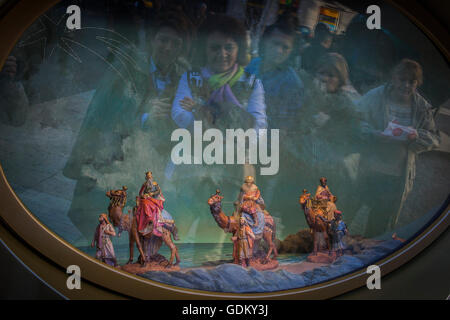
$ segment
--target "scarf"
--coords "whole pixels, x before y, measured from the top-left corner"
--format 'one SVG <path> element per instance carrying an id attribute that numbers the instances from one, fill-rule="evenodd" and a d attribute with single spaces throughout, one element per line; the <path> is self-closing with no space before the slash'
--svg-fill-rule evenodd
<path id="1" fill-rule="evenodd" d="M 213 75 L 208 69 L 204 69 L 204 76 L 208 79 L 208 83 L 209 87 L 213 90 L 209 97 L 208 104 L 212 105 L 225 102 L 230 102 L 237 106 L 242 107 L 242 106 L 234 94 L 231 89 L 236 82 L 240 79 L 244 72 L 244 68 L 235 64 L 231 70 L 229 71 Z"/>

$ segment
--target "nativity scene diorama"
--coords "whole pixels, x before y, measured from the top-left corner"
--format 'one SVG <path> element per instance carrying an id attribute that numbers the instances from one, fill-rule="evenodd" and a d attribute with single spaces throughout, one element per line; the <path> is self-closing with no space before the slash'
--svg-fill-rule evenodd
<path id="1" fill-rule="evenodd" d="M 367 29 L 365 1 L 336 6 L 333 0 L 267 1 L 261 6 L 248 1 L 98 1 L 81 1 L 83 15 L 93 26 L 65 32 L 58 14 L 67 11 L 63 3 L 27 29 L 0 71 L 0 162 L 11 187 L 30 212 L 65 241 L 110 268 L 176 287 L 217 292 L 244 293 L 273 292 L 307 287 L 363 269 L 408 244 L 436 215 L 448 197 L 449 114 L 450 69 L 440 53 L 424 34 L 388 3 L 380 6 L 395 23 L 383 22 L 383 29 Z M 42 38 L 53 40 L 52 51 L 40 47 Z"/>
<path id="2" fill-rule="evenodd" d="M 147 171 L 145 175 L 145 180 L 135 198 L 135 205 L 126 215 L 123 211 L 128 201 L 128 189 L 125 185 L 120 189 L 107 191 L 106 195 L 109 199 L 108 214 L 100 214 L 92 246 L 96 248 L 95 258 L 113 267 L 151 279 L 156 279 L 171 284 L 180 285 L 180 281 L 175 279 L 182 277 L 184 287 L 192 280 L 192 289 L 200 286 L 195 277 L 202 277 L 202 273 L 212 273 L 223 265 L 225 273 L 234 272 L 238 268 L 260 272 L 270 271 L 279 277 L 285 276 L 284 272 L 288 272 L 298 277 L 292 277 L 293 282 L 290 287 L 303 283 L 306 276 L 319 270 L 323 272 L 329 268 L 340 258 L 352 259 L 342 269 L 343 274 L 371 259 L 381 258 L 380 248 L 384 248 L 383 254 L 390 248 L 396 248 L 405 241 L 393 234 L 391 241 L 370 239 L 359 236 L 352 236 L 344 220 L 344 213 L 338 209 L 337 196 L 332 193 L 326 177 L 321 177 L 314 196 L 304 188 L 300 195 L 298 212 L 303 211 L 304 217 L 298 214 L 297 218 L 305 221 L 309 228 L 300 230 L 297 234 L 288 236 L 281 242 L 276 236 L 276 221 L 268 211 L 269 205 L 264 200 L 263 193 L 256 184 L 253 176 L 246 176 L 244 181 L 233 204 L 234 210 L 229 216 L 222 210 L 222 203 L 225 198 L 219 189 L 207 200 L 211 215 L 218 227 L 231 236 L 228 241 L 232 243 L 227 254 L 229 260 L 210 261 L 199 267 L 183 267 L 183 253 L 176 244 L 183 236 L 178 234 L 178 230 L 172 215 L 164 209 L 165 199 L 163 195 L 162 187 L 154 180 L 152 171 Z M 111 237 L 121 236 L 123 230 L 129 233 L 128 260 L 124 264 L 118 265 Z M 292 260 L 292 247 L 300 253 L 303 259 L 292 262 L 279 261 L 278 256 L 289 254 Z M 164 243 L 169 249 L 169 254 L 165 256 L 159 252 Z M 236 282 L 249 281 L 252 276 L 247 274 L 245 278 Z M 135 258 L 135 247 L 140 255 Z M 328 278 L 322 274 L 321 281 Z M 321 280 L 312 279 L 311 284 Z M 363 256 L 365 260 L 357 260 Z M 166 273 L 166 278 L 160 273 Z"/>
<path id="3" fill-rule="evenodd" d="M 163 270 L 167 271 L 180 270 L 180 255 L 174 241 L 179 239 L 177 228 L 174 219 L 164 208 L 165 199 L 159 185 L 153 178 L 152 172 L 148 171 L 145 175 L 145 180 L 136 199 L 136 204 L 128 214 L 122 213 L 128 198 L 128 189 L 125 185 L 120 189 L 107 191 L 106 196 L 110 199 L 108 207 L 108 216 L 103 212 L 99 219 L 100 223 L 96 230 L 92 246 L 96 245 L 97 250 L 96 258 L 109 264 L 112 260 L 117 267 L 116 259 L 110 237 L 116 235 L 113 227 L 118 228 L 118 237 L 124 231 L 128 231 L 129 239 L 129 261 L 119 268 L 134 273 L 143 273 L 148 271 Z M 232 262 L 245 267 L 253 267 L 259 270 L 275 269 L 278 265 L 276 258 L 278 253 L 275 243 L 276 225 L 274 220 L 265 208 L 264 201 L 258 188 L 255 184 L 253 176 L 247 176 L 235 204 L 235 210 L 231 216 L 227 216 L 222 210 L 221 202 L 224 197 L 220 195 L 220 189 L 206 201 L 210 207 L 211 214 L 217 224 L 224 232 L 231 233 L 233 243 Z M 167 259 L 158 252 L 164 242 L 170 249 L 170 258 Z M 138 260 L 134 264 L 134 256 L 135 244 L 139 253 Z M 267 251 L 259 244 L 263 239 Z"/>

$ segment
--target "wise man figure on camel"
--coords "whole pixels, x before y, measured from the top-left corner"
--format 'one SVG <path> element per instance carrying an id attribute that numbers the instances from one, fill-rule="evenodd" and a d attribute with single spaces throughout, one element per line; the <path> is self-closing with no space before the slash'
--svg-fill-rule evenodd
<path id="1" fill-rule="evenodd" d="M 259 189 L 256 185 L 252 176 L 247 176 L 244 181 L 244 183 L 241 187 L 240 193 L 238 197 L 238 201 L 242 207 L 244 203 L 252 209 L 249 213 L 251 213 L 255 222 L 254 226 L 258 226 L 258 220 L 256 215 L 258 211 L 263 211 L 265 208 L 265 204 Z"/>
<path id="2" fill-rule="evenodd" d="M 148 171 L 146 174 L 146 179 L 139 192 L 139 205 L 138 205 L 136 218 L 138 227 L 138 232 L 144 237 L 152 234 L 161 238 L 162 234 L 163 221 L 161 217 L 165 199 L 157 182 L 153 180 L 152 172 Z"/>
<path id="3" fill-rule="evenodd" d="M 327 229 L 328 233 L 326 236 L 328 242 L 328 238 L 335 239 L 339 236 L 339 240 L 336 240 L 339 245 L 339 248 L 342 249 L 343 247 L 341 240 L 343 233 L 336 233 L 335 227 L 335 217 L 342 217 L 341 211 L 338 210 L 336 205 L 337 197 L 332 194 L 327 184 L 327 179 L 324 177 L 320 177 L 320 184 L 316 191 L 315 198 L 324 204 L 322 205 L 325 209 L 324 216 L 317 216 L 321 219 L 327 224 Z M 331 254 L 332 247 L 336 245 L 328 243 L 329 248 Z M 342 255 L 342 250 L 340 252 Z M 341 224 L 338 225 L 341 226 Z"/>
<path id="4" fill-rule="evenodd" d="M 315 199 L 322 201 L 325 205 L 326 203 L 326 218 L 331 221 L 333 218 L 334 220 L 334 214 L 336 210 L 337 212 L 337 205 L 336 207 L 337 198 L 336 196 L 332 194 L 327 183 L 327 178 L 325 177 L 321 177 L 320 180 L 320 184 L 316 190 Z"/>
<path id="5" fill-rule="evenodd" d="M 323 200 L 332 201 L 333 195 L 330 190 L 328 185 L 327 184 L 327 178 L 325 177 L 321 177 L 319 181 L 320 181 L 320 184 L 317 188 L 315 196 L 316 200 Z"/>

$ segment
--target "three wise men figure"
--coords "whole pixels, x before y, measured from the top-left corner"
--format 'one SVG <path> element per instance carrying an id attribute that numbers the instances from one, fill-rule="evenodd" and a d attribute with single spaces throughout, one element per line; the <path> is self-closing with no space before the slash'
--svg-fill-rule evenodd
<path id="1" fill-rule="evenodd" d="M 247 176 L 244 181 L 244 183 L 241 187 L 239 195 L 237 200 L 241 206 L 244 202 L 248 205 L 251 204 L 251 207 L 255 209 L 251 212 L 254 222 L 254 226 L 258 226 L 257 211 L 263 211 L 266 215 L 265 208 L 265 204 L 259 189 L 256 185 L 252 176 Z"/>
<path id="2" fill-rule="evenodd" d="M 168 212 L 164 210 L 164 206 L 165 198 L 158 183 L 153 179 L 153 175 L 151 171 L 147 171 L 145 175 L 146 180 L 143 184 L 139 192 L 139 198 L 137 198 L 137 207 L 134 213 L 136 216 L 136 223 L 137 221 L 139 235 L 145 238 L 151 235 L 162 237 L 164 228 L 168 230 L 173 234 L 174 240 L 179 240 L 177 228 L 172 217 Z"/>
<path id="3" fill-rule="evenodd" d="M 343 237 L 348 233 L 347 227 L 342 218 L 342 211 L 336 210 L 334 214 L 334 218 L 331 222 L 330 228 L 331 240 L 331 247 L 330 254 L 332 251 L 336 252 L 336 257 L 342 256 L 345 245 L 343 241 Z"/>
<path id="4" fill-rule="evenodd" d="M 249 266 L 250 260 L 252 258 L 253 246 L 255 235 L 251 228 L 248 221 L 243 215 L 243 211 L 249 215 L 250 215 L 253 221 L 251 224 L 254 227 L 258 227 L 259 223 L 265 224 L 265 221 L 258 221 L 258 216 L 257 212 L 261 211 L 267 214 L 265 210 L 265 204 L 260 191 L 256 185 L 253 176 L 246 176 L 237 200 L 235 203 L 235 210 L 239 219 L 239 227 L 234 234 L 232 238 L 234 242 L 233 253 L 234 263 L 240 264 L 244 267 Z"/>
<path id="5" fill-rule="evenodd" d="M 334 219 L 334 214 L 337 209 L 336 203 L 337 201 L 337 197 L 331 193 L 331 192 L 328 185 L 327 184 L 327 178 L 325 177 L 321 177 L 320 180 L 320 185 L 317 187 L 315 195 L 315 199 L 317 200 L 326 202 L 326 216 L 325 218 L 330 221 Z"/>
<path id="6" fill-rule="evenodd" d="M 348 232 L 346 225 L 342 219 L 342 212 L 338 210 L 336 205 L 337 197 L 332 194 L 328 186 L 326 177 L 320 177 L 320 184 L 317 188 L 315 196 L 316 200 L 322 201 L 326 201 L 326 209 L 324 219 L 326 221 L 329 223 L 329 235 L 331 239 L 331 243 L 329 245 L 329 249 L 330 253 L 334 250 L 338 256 L 342 255 L 345 247 L 343 240 L 343 238 Z"/>
<path id="7" fill-rule="evenodd" d="M 138 231 L 140 235 L 145 237 L 148 233 L 160 237 L 162 236 L 162 227 L 163 225 L 161 216 L 164 205 L 165 199 L 157 182 L 153 180 L 153 176 L 151 171 L 147 171 L 145 176 L 146 180 L 139 191 L 140 202 L 137 211 L 137 217 Z"/>
<path id="8" fill-rule="evenodd" d="M 327 178 L 325 177 L 321 177 L 319 181 L 320 181 L 320 185 L 317 187 L 315 195 L 316 200 L 324 200 L 331 201 L 333 195 L 330 190 L 327 184 Z"/>

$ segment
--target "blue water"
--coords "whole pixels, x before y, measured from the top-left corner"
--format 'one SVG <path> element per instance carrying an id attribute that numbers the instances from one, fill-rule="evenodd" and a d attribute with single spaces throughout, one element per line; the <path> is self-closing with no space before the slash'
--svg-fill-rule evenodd
<path id="1" fill-rule="evenodd" d="M 212 266 L 232 262 L 232 254 L 233 250 L 232 243 L 184 243 L 176 244 L 179 250 L 180 260 L 181 258 L 180 267 L 183 268 L 188 268 L 204 266 Z M 119 264 L 124 264 L 128 261 L 129 253 L 128 244 L 119 244 L 114 247 L 117 259 Z M 303 261 L 306 257 L 306 255 L 293 254 L 279 254 L 278 259 L 280 264 L 284 264 Z M 95 256 L 95 249 L 90 247 L 83 246 L 77 248 L 93 257 Z M 160 249 L 159 253 L 168 258 L 170 257 L 170 250 L 165 244 Z M 134 256 L 136 260 L 139 255 L 136 247 L 135 249 Z"/>

